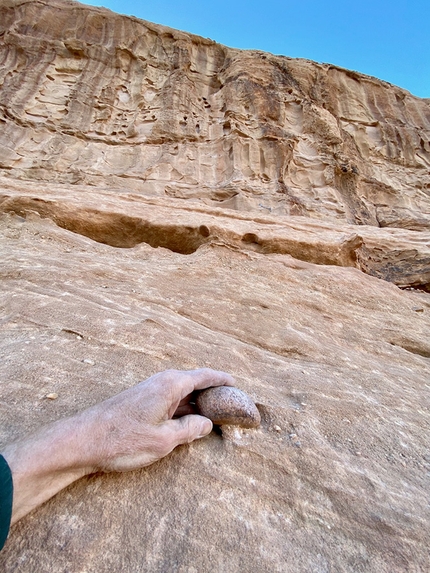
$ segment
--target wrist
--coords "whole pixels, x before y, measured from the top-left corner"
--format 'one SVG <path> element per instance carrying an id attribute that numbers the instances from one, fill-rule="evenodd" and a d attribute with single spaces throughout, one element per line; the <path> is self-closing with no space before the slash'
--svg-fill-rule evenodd
<path id="1" fill-rule="evenodd" d="M 79 425 L 73 417 L 49 425 L 30 437 L 21 440 L 6 447 L 2 453 L 11 470 L 14 490 L 12 516 L 12 524 L 17 521 L 32 510 L 78 479 L 92 472 L 93 468 L 86 465 L 82 449 L 85 445 L 85 441 L 81 439 Z"/>

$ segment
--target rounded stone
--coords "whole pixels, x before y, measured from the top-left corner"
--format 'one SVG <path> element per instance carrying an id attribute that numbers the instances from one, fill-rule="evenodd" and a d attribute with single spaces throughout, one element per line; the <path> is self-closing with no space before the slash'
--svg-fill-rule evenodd
<path id="1" fill-rule="evenodd" d="M 216 425 L 237 425 L 246 428 L 254 428 L 259 426 L 261 421 L 261 416 L 253 400 L 244 392 L 235 387 L 222 386 L 218 387 L 212 387 L 202 391 L 197 395 L 196 402 L 196 406 L 200 414 L 208 418 Z"/>

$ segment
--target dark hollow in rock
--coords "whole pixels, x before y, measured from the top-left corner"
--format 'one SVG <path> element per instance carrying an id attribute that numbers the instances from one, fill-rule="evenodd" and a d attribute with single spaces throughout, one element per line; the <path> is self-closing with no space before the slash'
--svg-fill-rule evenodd
<path id="1" fill-rule="evenodd" d="M 261 416 L 253 400 L 244 392 L 237 388 L 225 386 L 214 387 L 201 391 L 196 398 L 196 405 L 200 414 L 209 418 L 215 425 L 237 425 L 246 428 L 254 428 L 259 426 L 261 421 Z"/>
<path id="2" fill-rule="evenodd" d="M 0 196 L 0 212 L 13 212 L 23 217 L 32 212 L 37 212 L 41 217 L 50 219 L 60 227 L 72 232 L 85 236 L 95 241 L 118 248 L 132 248 L 141 243 L 146 243 L 154 248 L 163 247 L 177 253 L 186 255 L 194 253 L 199 247 L 205 243 L 210 234 L 209 228 L 202 224 L 199 228 L 190 226 L 180 225 L 167 221 L 163 225 L 125 214 L 92 209 L 79 209 L 72 205 L 58 201 L 49 201 L 28 197 L 10 197 Z"/>

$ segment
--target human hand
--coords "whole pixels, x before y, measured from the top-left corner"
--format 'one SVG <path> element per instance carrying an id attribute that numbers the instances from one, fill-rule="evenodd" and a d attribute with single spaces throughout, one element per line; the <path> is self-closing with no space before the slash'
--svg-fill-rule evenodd
<path id="1" fill-rule="evenodd" d="M 167 371 L 156 374 L 143 382 L 85 411 L 80 415 L 81 423 L 89 428 L 91 439 L 84 463 L 96 471 L 127 471 L 149 465 L 171 452 L 177 445 L 189 443 L 210 433 L 212 429 L 212 423 L 209 419 L 194 413 L 194 408 L 192 404 L 193 392 L 213 386 L 234 385 L 234 380 L 229 374 L 209 369 L 201 369 L 190 371 Z"/>
<path id="2" fill-rule="evenodd" d="M 74 481 L 88 474 L 98 471 L 125 471 L 147 466 L 168 454 L 178 445 L 190 442 L 209 434 L 213 424 L 208 418 L 193 414 L 192 396 L 194 391 L 214 386 L 234 385 L 234 380 L 229 374 L 205 368 L 191 371 L 167 371 L 157 374 L 129 389 L 72 417 L 60 420 L 42 428 L 36 433 L 6 447 L 3 454 L 12 471 L 14 488 L 12 524 Z"/>

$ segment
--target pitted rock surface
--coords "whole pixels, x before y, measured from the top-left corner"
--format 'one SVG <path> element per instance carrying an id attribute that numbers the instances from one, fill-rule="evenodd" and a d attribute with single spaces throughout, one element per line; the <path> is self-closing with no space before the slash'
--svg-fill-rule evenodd
<path id="1" fill-rule="evenodd" d="M 259 426 L 261 421 L 261 416 L 253 400 L 244 392 L 237 388 L 224 386 L 218 387 L 210 388 L 200 392 L 196 399 L 196 405 L 200 414 L 207 417 L 216 425 L 236 425 L 245 428 L 255 428 Z"/>
<path id="2" fill-rule="evenodd" d="M 429 572 L 430 378 L 430 103 L 386 82 L 326 64 L 228 48 L 203 38 L 67 0 L 1 0 L 0 15 L 0 446 L 59 418 L 76 413 L 161 370 L 209 367 L 230 372 L 242 390 L 257 398 L 262 422 L 257 432 L 233 426 L 176 449 L 162 461 L 136 472 L 92 476 L 78 481 L 15 525 L 0 558 L 0 570 L 6 573 L 136 573 L 221 573 L 292 572 L 411 573 Z"/>
<path id="3" fill-rule="evenodd" d="M 13 178 L 90 185 L 159 197 L 167 197 L 261 215 L 298 215 L 341 223 L 428 230 L 430 223 L 429 175 L 430 163 L 430 128 L 429 101 L 380 80 L 328 64 L 229 48 L 206 39 L 133 18 L 63 0 L 2 0 L 0 8 L 0 114 L 0 168 Z"/>

